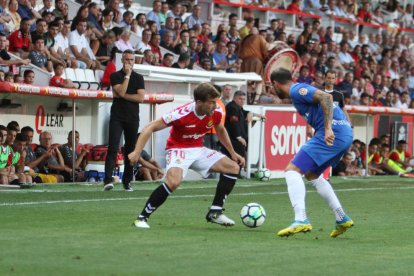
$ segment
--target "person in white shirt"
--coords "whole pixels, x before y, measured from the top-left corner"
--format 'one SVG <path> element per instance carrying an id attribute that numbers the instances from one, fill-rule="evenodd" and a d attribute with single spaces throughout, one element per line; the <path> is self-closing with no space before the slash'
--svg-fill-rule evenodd
<path id="1" fill-rule="evenodd" d="M 69 41 L 68 37 L 71 26 L 71 22 L 69 21 L 64 21 L 64 23 L 62 26 L 61 30 L 57 35 L 55 39 L 55 47 L 57 48 L 57 52 L 59 56 L 62 56 L 65 61 L 67 66 L 73 68 L 78 68 L 78 63 L 76 59 L 70 55 Z"/>
<path id="2" fill-rule="evenodd" d="M 95 56 L 88 51 L 89 44 L 85 36 L 85 33 L 87 29 L 87 19 L 80 19 L 74 31 L 70 32 L 69 37 L 69 43 L 70 53 L 71 57 L 75 57 L 78 62 L 80 68 L 84 68 L 99 69 L 99 64 L 96 60 Z"/>
<path id="3" fill-rule="evenodd" d="M 131 11 L 132 13 L 132 10 L 130 10 L 132 6 L 133 1 L 131 0 L 123 0 L 123 5 L 124 6 L 120 7 L 120 12 L 122 15 L 127 11 Z M 134 14 L 133 15 L 134 17 Z"/>
<path id="4" fill-rule="evenodd" d="M 123 20 L 119 23 L 120 27 L 127 27 L 129 30 L 131 27 L 131 26 L 133 19 L 133 12 L 130 11 L 126 11 L 123 15 Z"/>
<path id="5" fill-rule="evenodd" d="M 119 51 L 123 52 L 126 50 L 130 50 L 134 51 L 133 47 L 130 41 L 130 30 L 129 32 L 128 28 L 124 27 L 122 32 L 118 41 L 115 42 L 115 46 L 117 47 Z"/>
<path id="6" fill-rule="evenodd" d="M 151 48 L 149 44 L 152 34 L 151 30 L 147 29 L 145 29 L 142 33 L 142 41 L 138 43 L 138 45 L 135 49 L 144 54 L 145 50 L 151 50 Z"/>
<path id="7" fill-rule="evenodd" d="M 344 42 L 341 42 L 340 47 L 341 49 L 338 55 L 339 62 L 340 62 L 342 66 L 346 69 L 350 69 L 355 66 L 354 61 L 354 60 L 350 54 L 349 55 L 348 48 L 349 48 L 348 43 Z"/>
<path id="8" fill-rule="evenodd" d="M 136 33 L 138 36 L 139 41 L 143 40 L 142 39 L 142 34 L 145 29 L 146 29 L 146 25 L 147 19 L 145 14 L 143 13 L 139 13 L 136 17 L 136 19 L 138 23 L 138 25 L 136 29 Z"/>

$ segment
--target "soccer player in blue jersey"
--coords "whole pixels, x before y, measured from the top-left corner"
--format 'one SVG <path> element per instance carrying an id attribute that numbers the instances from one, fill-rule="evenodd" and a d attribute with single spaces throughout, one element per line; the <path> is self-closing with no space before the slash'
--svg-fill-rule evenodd
<path id="1" fill-rule="evenodd" d="M 327 202 L 335 214 L 336 222 L 335 229 L 331 232 L 330 236 L 334 238 L 342 234 L 354 224 L 352 220 L 344 211 L 340 203 L 329 182 L 322 177 L 322 173 L 327 167 L 331 166 L 335 167 L 352 143 L 353 139 L 353 133 L 350 123 L 341 108 L 333 103 L 332 96 L 308 84 L 297 83 L 293 83 L 290 71 L 285 69 L 280 68 L 272 72 L 271 77 L 271 82 L 280 98 L 290 98 L 298 113 L 306 119 L 307 123 L 311 125 L 315 130 L 315 135 L 303 145 L 298 153 L 285 169 L 285 175 L 289 196 L 295 215 L 295 219 L 291 225 L 286 228 L 279 231 L 278 235 L 282 237 L 292 235 L 298 233 L 311 231 L 312 227 L 306 213 L 305 200 L 306 190 L 302 175 L 313 184 L 317 191 Z"/>

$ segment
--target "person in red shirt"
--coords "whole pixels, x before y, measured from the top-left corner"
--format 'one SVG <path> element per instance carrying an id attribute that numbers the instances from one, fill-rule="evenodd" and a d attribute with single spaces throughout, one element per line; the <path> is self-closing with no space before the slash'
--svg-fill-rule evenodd
<path id="1" fill-rule="evenodd" d="M 111 87 L 111 84 L 110 77 L 112 73 L 116 72 L 116 65 L 115 58 L 117 51 L 118 53 L 118 49 L 117 47 L 113 47 L 111 51 L 111 59 L 108 63 L 105 69 L 103 76 L 101 80 L 101 87 L 102 89 L 106 89 Z"/>
<path id="2" fill-rule="evenodd" d="M 59 63 L 54 66 L 54 75 L 51 79 L 49 85 L 54 87 L 69 88 L 79 88 L 69 79 L 65 79 L 62 77 L 64 68 L 65 67 L 61 64 Z"/>
<path id="3" fill-rule="evenodd" d="M 359 21 L 367 22 L 371 22 L 372 17 L 372 13 L 370 11 L 370 4 L 369 2 L 365 2 L 362 7 L 358 11 L 357 17 L 361 20 Z"/>
<path id="4" fill-rule="evenodd" d="M 218 172 L 224 175 L 218 182 L 215 197 L 206 218 L 207 222 L 215 223 L 225 226 L 232 226 L 236 224 L 223 213 L 224 201 L 230 193 L 235 185 L 240 168 L 245 163 L 244 158 L 235 152 L 225 128 L 221 123 L 223 112 L 217 102 L 220 97 L 220 93 L 211 83 L 202 83 L 194 89 L 194 101 L 165 114 L 145 127 L 138 139 L 134 151 L 127 156 L 132 164 L 137 163 L 143 148 L 153 132 L 171 127 L 170 134 L 166 146 L 166 181 L 154 190 L 134 224 L 137 228 L 150 228 L 147 222 L 150 215 L 165 202 L 169 195 L 178 187 L 190 168 L 198 172 L 205 177 L 211 172 Z M 219 140 L 229 153 L 230 158 L 217 151 L 203 147 L 203 138 L 214 126 Z"/>
<path id="5" fill-rule="evenodd" d="M 161 37 L 159 34 L 155 33 L 153 33 L 150 40 L 149 45 L 151 48 L 151 52 L 154 54 L 155 58 L 155 65 L 159 65 L 161 63 L 162 59 L 162 55 L 161 50 L 159 46 L 161 41 Z"/>
<path id="6" fill-rule="evenodd" d="M 8 39 L 9 41 L 9 51 L 19 56 L 24 59 L 28 57 L 29 55 L 31 41 L 30 28 L 30 21 L 25 18 L 21 20 L 20 29 L 14 32 L 10 35 Z"/>

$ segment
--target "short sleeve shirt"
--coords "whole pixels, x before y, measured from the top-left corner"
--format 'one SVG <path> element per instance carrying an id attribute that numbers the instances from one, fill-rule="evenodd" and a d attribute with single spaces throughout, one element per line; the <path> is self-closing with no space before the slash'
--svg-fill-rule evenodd
<path id="1" fill-rule="evenodd" d="M 115 98 L 114 96 L 111 111 L 111 115 L 119 120 L 127 120 L 125 121 L 134 120 L 139 120 L 139 104 L 134 102 L 128 101 L 124 99 L 120 98 Z M 145 89 L 145 85 L 143 76 L 135 72 L 132 72 L 130 78 L 126 93 L 129 94 L 137 94 L 138 89 Z M 120 71 L 115 72 L 111 74 L 110 79 L 112 86 L 123 83 L 125 76 L 125 72 L 121 69 Z"/>

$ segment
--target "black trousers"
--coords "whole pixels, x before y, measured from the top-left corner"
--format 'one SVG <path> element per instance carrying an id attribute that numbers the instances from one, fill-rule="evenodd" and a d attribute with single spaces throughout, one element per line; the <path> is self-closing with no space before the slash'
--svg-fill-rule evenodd
<path id="1" fill-rule="evenodd" d="M 104 182 L 105 184 L 109 183 L 113 181 L 112 177 L 113 171 L 116 165 L 116 156 L 118 151 L 120 140 L 122 133 L 124 133 L 125 141 L 123 155 L 124 153 L 124 171 L 122 179 L 122 183 L 127 184 L 131 182 L 133 177 L 133 167 L 130 163 L 128 158 L 128 154 L 134 150 L 139 126 L 139 120 L 134 120 L 128 121 L 120 120 L 111 116 L 109 124 L 109 133 L 108 152 L 106 157 L 105 166 L 105 177 Z"/>

